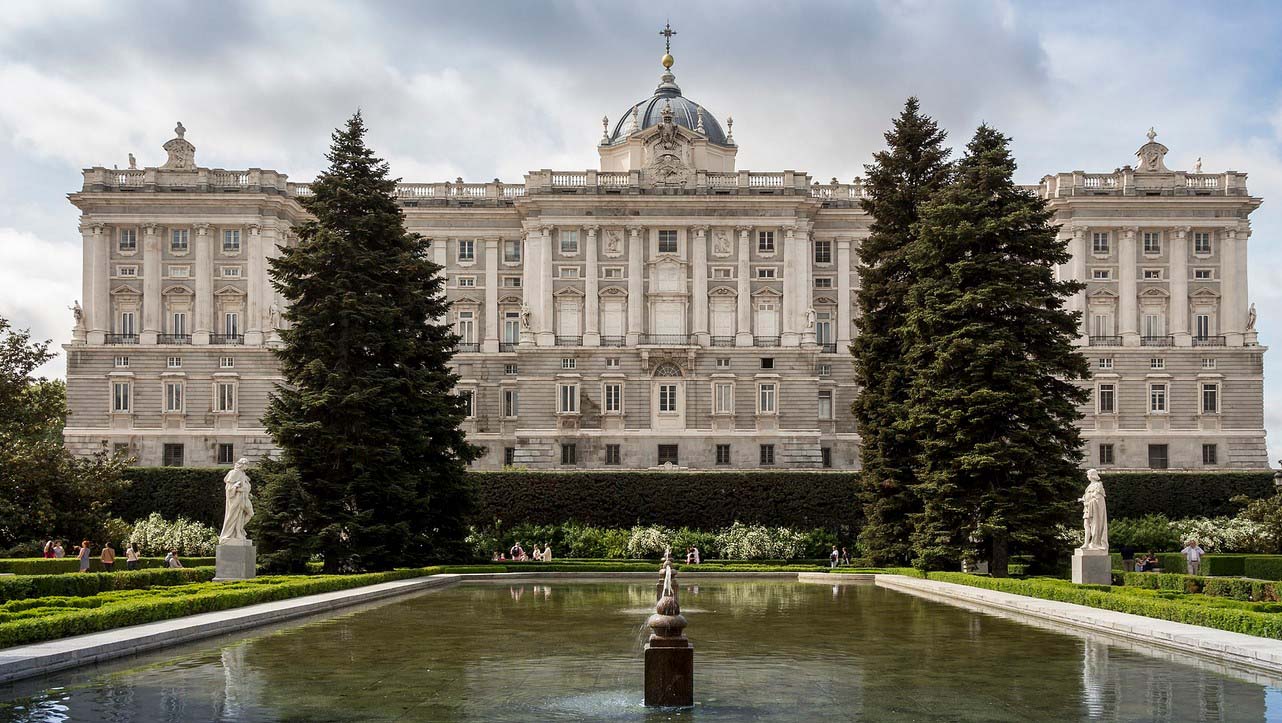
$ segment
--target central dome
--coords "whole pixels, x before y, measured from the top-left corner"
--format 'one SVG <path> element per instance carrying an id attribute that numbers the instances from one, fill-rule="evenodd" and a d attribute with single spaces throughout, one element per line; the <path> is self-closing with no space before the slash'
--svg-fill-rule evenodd
<path id="1" fill-rule="evenodd" d="M 666 69 L 653 96 L 629 107 L 619 119 L 605 145 L 615 145 L 626 141 L 630 134 L 660 124 L 664 107 L 670 103 L 674 123 L 704 136 L 710 143 L 731 148 L 734 142 L 729 141 L 719 122 L 706 108 L 702 109 L 703 130 L 699 131 L 699 119 L 700 105 L 683 96 L 670 69 Z M 636 129 L 632 127 L 634 110 L 636 114 Z"/>

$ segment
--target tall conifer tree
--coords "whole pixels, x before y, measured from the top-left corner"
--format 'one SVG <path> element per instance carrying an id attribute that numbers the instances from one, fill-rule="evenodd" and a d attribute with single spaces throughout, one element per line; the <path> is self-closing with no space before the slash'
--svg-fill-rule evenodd
<path id="1" fill-rule="evenodd" d="M 269 518 L 290 519 L 297 537 L 323 555 L 326 572 L 386 568 L 459 555 L 470 501 L 464 470 L 477 453 L 458 428 L 465 415 L 465 400 L 453 390 L 458 377 L 448 368 L 457 338 L 447 324 L 437 322 L 448 314 L 439 267 L 428 259 L 426 240 L 406 231 L 386 164 L 365 145 L 366 128 L 359 112 L 332 136 L 328 168 L 318 176 L 303 206 L 316 218 L 298 227 L 298 246 L 287 248 L 271 264 L 272 283 L 288 302 L 280 361 L 285 383 L 271 399 L 264 422 L 283 451 L 283 462 L 296 471 L 305 495 L 281 495 L 297 508 Z"/>
<path id="2" fill-rule="evenodd" d="M 874 155 L 874 162 L 866 167 L 864 209 L 872 218 L 870 235 L 859 248 L 860 288 L 857 295 L 859 334 L 852 345 L 856 380 L 862 389 L 852 408 L 862 440 L 862 500 L 866 521 L 859 537 L 864 554 L 879 564 L 906 562 L 910 557 L 910 514 L 919 508 L 911 491 L 915 446 L 904 428 L 909 369 L 904 360 L 903 328 L 906 296 L 912 278 L 903 252 L 912 240 L 919 207 L 950 180 L 949 150 L 942 145 L 947 136 L 931 118 L 922 114 L 917 98 L 910 98 L 886 135 L 887 149 Z"/>
<path id="3" fill-rule="evenodd" d="M 910 427 L 918 443 L 915 492 L 923 507 L 914 524 L 915 564 L 925 569 L 951 568 L 967 553 L 990 559 L 994 576 L 1005 576 L 1010 545 L 1037 552 L 1053 547 L 1055 525 L 1065 520 L 1080 486 L 1081 439 L 1076 423 L 1087 394 L 1073 382 L 1089 375 L 1087 360 L 1073 347 L 1080 316 L 1065 309 L 1065 300 L 1083 287 L 1078 281 L 1057 281 L 1054 268 L 1070 260 L 1066 241 L 1059 239 L 1046 201 L 1013 185 L 1015 166 L 1006 137 L 986 125 L 978 129 L 950 185 L 922 207 L 917 236 L 907 253 L 907 267 L 913 278 L 905 324 L 906 364 L 914 370 L 908 404 Z"/>

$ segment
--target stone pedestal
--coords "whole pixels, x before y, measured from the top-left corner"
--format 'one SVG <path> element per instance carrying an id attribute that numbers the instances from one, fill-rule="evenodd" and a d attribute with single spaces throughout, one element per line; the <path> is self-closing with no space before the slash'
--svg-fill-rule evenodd
<path id="1" fill-rule="evenodd" d="M 250 540 L 237 540 L 218 543 L 216 554 L 216 572 L 215 581 L 227 581 L 253 579 L 256 575 L 256 548 Z"/>
<path id="2" fill-rule="evenodd" d="M 693 647 L 688 644 L 684 647 L 661 647 L 653 645 L 647 645 L 644 652 L 645 666 L 645 705 L 652 707 L 693 707 Z"/>
<path id="3" fill-rule="evenodd" d="M 1072 583 L 1079 584 L 1112 585 L 1110 554 L 1105 550 L 1084 550 L 1079 548 L 1074 551 L 1072 562 Z"/>

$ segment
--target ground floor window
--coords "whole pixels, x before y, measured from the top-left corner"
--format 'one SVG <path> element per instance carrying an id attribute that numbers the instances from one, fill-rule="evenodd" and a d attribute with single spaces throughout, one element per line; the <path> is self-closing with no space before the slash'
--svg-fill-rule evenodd
<path id="1" fill-rule="evenodd" d="M 167 443 L 163 445 L 163 455 L 162 464 L 165 466 L 174 466 L 178 467 L 183 466 L 184 458 L 184 445 L 180 443 Z"/>
<path id="2" fill-rule="evenodd" d="M 730 444 L 717 444 L 715 447 L 715 463 L 722 466 L 731 465 L 731 448 Z"/>
<path id="3" fill-rule="evenodd" d="M 764 444 L 760 446 L 760 464 L 763 466 L 775 465 L 775 446 L 772 444 Z"/>
<path id="4" fill-rule="evenodd" d="M 570 443 L 561 445 L 561 465 L 573 465 L 577 464 L 577 451 L 576 444 Z"/>
<path id="5" fill-rule="evenodd" d="M 605 448 L 605 465 L 621 465 L 621 448 L 619 444 L 607 444 Z"/>
<path id="6" fill-rule="evenodd" d="M 503 462 L 504 466 L 513 466 L 515 459 L 515 447 L 504 447 L 504 457 Z"/>
<path id="7" fill-rule="evenodd" d="M 1216 444 L 1202 444 L 1202 461 L 1204 465 L 1213 466 L 1218 464 L 1218 449 Z"/>
<path id="8" fill-rule="evenodd" d="M 1098 457 L 1100 465 L 1111 465 L 1115 463 L 1114 458 L 1114 445 L 1110 443 L 1101 443 L 1098 448 Z"/>
<path id="9" fill-rule="evenodd" d="M 822 468 L 833 468 L 832 453 L 832 449 L 829 447 L 821 447 Z"/>
<path id="10" fill-rule="evenodd" d="M 678 445 L 668 444 L 660 444 L 658 447 L 658 465 L 668 464 L 679 465 L 678 454 Z"/>
<path id="11" fill-rule="evenodd" d="M 1148 447 L 1148 453 L 1149 467 L 1153 469 L 1167 469 L 1169 465 L 1168 444 L 1150 444 Z"/>
<path id="12" fill-rule="evenodd" d="M 223 465 L 234 464 L 234 445 L 230 443 L 221 443 L 217 445 L 217 463 Z"/>

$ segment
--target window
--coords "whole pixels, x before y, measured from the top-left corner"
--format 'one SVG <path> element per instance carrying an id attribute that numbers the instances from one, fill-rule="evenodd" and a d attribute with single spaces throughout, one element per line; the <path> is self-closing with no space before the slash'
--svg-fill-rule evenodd
<path id="1" fill-rule="evenodd" d="M 1092 235 L 1092 253 L 1097 254 L 1106 255 L 1110 253 L 1110 234 L 1107 232 L 1094 232 Z"/>
<path id="2" fill-rule="evenodd" d="M 726 382 L 718 382 L 714 384 L 714 414 L 733 414 L 735 401 L 734 398 L 734 387 L 732 383 Z"/>
<path id="3" fill-rule="evenodd" d="M 1114 362 L 1113 358 L 1106 357 L 1104 358 L 1098 358 L 1097 365 L 1098 369 L 1105 370 L 1110 370 L 1114 368 Z"/>
<path id="4" fill-rule="evenodd" d="M 522 248 L 520 240 L 504 240 L 504 262 L 511 264 L 520 263 L 522 259 Z"/>
<path id="5" fill-rule="evenodd" d="M 604 385 L 603 394 L 603 408 L 606 413 L 622 413 L 622 385 L 619 383 L 609 383 Z"/>
<path id="6" fill-rule="evenodd" d="M 519 365 L 514 363 L 504 364 L 504 374 L 510 376 L 516 376 L 519 372 Z"/>
<path id="7" fill-rule="evenodd" d="M 776 385 L 773 383 L 762 383 L 759 388 L 759 406 L 758 411 L 763 414 L 771 414 L 775 413 L 776 407 Z"/>
<path id="8" fill-rule="evenodd" d="M 1218 383 L 1208 382 L 1201 384 L 1201 414 L 1218 414 L 1219 410 L 1218 400 L 1219 398 L 1218 391 L 1219 393 Z"/>
<path id="9" fill-rule="evenodd" d="M 222 248 L 224 253 L 239 253 L 241 248 L 241 234 L 239 229 L 225 229 L 223 232 L 223 241 Z"/>
<path id="10" fill-rule="evenodd" d="M 1092 280 L 1109 280 L 1111 277 L 1111 273 L 1110 269 L 1092 269 Z"/>
<path id="11" fill-rule="evenodd" d="M 1143 249 L 1143 253 L 1155 255 L 1161 253 L 1161 236 L 1160 232 L 1143 232 L 1142 237 Z"/>
<path id="12" fill-rule="evenodd" d="M 1217 365 L 1217 360 L 1214 358 L 1203 358 L 1201 361 L 1201 369 L 1215 369 Z"/>
<path id="13" fill-rule="evenodd" d="M 1111 414 L 1116 412 L 1116 392 L 1114 383 L 1099 384 L 1097 390 L 1097 413 L 1104 414 Z"/>
<path id="14" fill-rule="evenodd" d="M 618 357 L 607 357 L 605 360 L 605 365 L 607 369 L 620 369 L 620 361 Z"/>
<path id="15" fill-rule="evenodd" d="M 171 356 L 167 358 L 167 368 L 176 369 L 182 367 L 182 358 L 175 356 Z"/>
<path id="16" fill-rule="evenodd" d="M 519 395 L 518 390 L 512 389 L 506 389 L 503 393 L 503 416 L 507 418 L 514 418 L 518 416 L 519 410 Z"/>
<path id="17" fill-rule="evenodd" d="M 456 276 L 456 286 L 459 288 L 476 288 L 476 277 L 472 276 Z"/>
<path id="18" fill-rule="evenodd" d="M 117 276 L 124 277 L 137 277 L 137 267 L 132 265 L 123 265 L 117 267 Z"/>
<path id="19" fill-rule="evenodd" d="M 1218 464 L 1218 449 L 1216 444 L 1210 443 L 1202 445 L 1202 464 L 1208 466 L 1213 466 Z"/>
<path id="20" fill-rule="evenodd" d="M 1155 469 L 1164 469 L 1168 468 L 1169 464 L 1168 445 L 1164 444 L 1148 444 L 1148 457 L 1149 467 Z"/>
<path id="21" fill-rule="evenodd" d="M 180 443 L 167 443 L 163 445 L 162 462 L 164 466 L 182 467 L 184 460 L 184 445 Z"/>
<path id="22" fill-rule="evenodd" d="M 1210 316 L 1206 314 L 1197 314 L 1195 317 L 1195 336 L 1201 339 L 1205 339 L 1210 336 L 1211 332 Z"/>
<path id="23" fill-rule="evenodd" d="M 1110 443 L 1103 443 L 1098 445 L 1098 463 L 1101 465 L 1111 465 L 1115 463 L 1114 452 L 1114 445 Z"/>
<path id="24" fill-rule="evenodd" d="M 561 267 L 559 270 L 559 277 L 563 279 L 576 279 L 580 277 L 580 269 L 576 266 L 574 267 Z"/>
<path id="25" fill-rule="evenodd" d="M 460 338 L 459 343 L 464 344 L 471 344 L 475 343 L 475 312 L 469 310 L 465 311 L 461 311 L 457 312 L 456 321 L 456 332 Z"/>
<path id="26" fill-rule="evenodd" d="M 574 358 L 561 358 L 561 368 L 564 370 L 571 370 L 576 369 L 577 365 L 577 360 Z"/>
<path id="27" fill-rule="evenodd" d="M 831 364 L 818 364 L 816 370 L 817 376 L 822 377 L 831 377 Z"/>
<path id="28" fill-rule="evenodd" d="M 504 460 L 503 462 L 504 466 L 510 466 L 514 465 L 515 459 L 515 447 L 504 447 Z"/>
<path id="29" fill-rule="evenodd" d="M 773 253 L 775 250 L 775 235 L 774 231 L 758 231 L 758 251 L 761 253 Z"/>
<path id="30" fill-rule="evenodd" d="M 832 390 L 822 390 L 818 392 L 818 419 L 823 420 L 829 420 L 833 419 L 833 394 Z"/>
<path id="31" fill-rule="evenodd" d="M 763 466 L 770 466 L 775 464 L 775 448 L 773 444 L 762 444 L 759 449 L 760 453 L 760 464 Z"/>
<path id="32" fill-rule="evenodd" d="M 114 359 L 114 367 L 121 368 L 129 368 L 129 356 L 116 356 Z"/>
<path id="33" fill-rule="evenodd" d="M 756 270 L 757 274 L 756 275 L 758 279 L 772 279 L 776 278 L 776 269 L 773 267 L 758 267 Z"/>
<path id="34" fill-rule="evenodd" d="M 239 335 L 239 316 L 238 312 L 224 312 L 224 322 L 223 327 L 225 335 L 234 337 Z"/>
<path id="35" fill-rule="evenodd" d="M 677 237 L 677 230 L 660 230 L 658 233 L 658 253 L 670 253 L 674 254 L 678 252 Z"/>
<path id="36" fill-rule="evenodd" d="M 1144 314 L 1142 318 L 1142 335 L 1150 337 L 1159 337 L 1165 335 L 1164 317 L 1160 314 Z"/>
<path id="37" fill-rule="evenodd" d="M 675 466 L 679 464 L 678 445 L 672 444 L 659 444 L 657 452 L 659 465 L 670 464 Z"/>
<path id="38" fill-rule="evenodd" d="M 1211 269 L 1194 269 L 1194 280 L 1214 280 L 1213 270 Z"/>
<path id="39" fill-rule="evenodd" d="M 503 286 L 510 288 L 521 288 L 523 281 L 522 277 L 516 276 L 503 277 Z"/>
<path id="40" fill-rule="evenodd" d="M 659 397 L 659 413 L 674 413 L 678 411 L 677 406 L 677 384 L 661 384 L 658 389 Z"/>
<path id="41" fill-rule="evenodd" d="M 187 332 L 186 321 L 187 316 L 185 312 L 174 312 L 171 316 L 171 333 L 177 335 L 186 335 Z"/>
<path id="42" fill-rule="evenodd" d="M 830 277 L 814 277 L 814 287 L 818 289 L 828 289 L 833 287 L 833 279 Z"/>
<path id="43" fill-rule="evenodd" d="M 577 451 L 576 444 L 572 443 L 560 444 L 561 452 L 561 465 L 573 465 L 577 464 Z"/>
<path id="44" fill-rule="evenodd" d="M 165 382 L 164 386 L 165 398 L 165 413 L 183 413 L 183 384 L 180 382 Z"/>
<path id="45" fill-rule="evenodd" d="M 215 411 L 222 412 L 234 412 L 236 409 L 236 387 L 235 383 L 229 382 L 219 382 L 216 384 L 215 397 Z"/>
<path id="46" fill-rule="evenodd" d="M 607 279 L 623 279 L 623 269 L 620 267 L 604 267 L 602 270 L 602 278 Z"/>
<path id="47" fill-rule="evenodd" d="M 513 345 L 519 343 L 520 337 L 520 315 L 519 311 L 505 311 L 503 317 L 503 343 Z"/>
<path id="48" fill-rule="evenodd" d="M 715 444 L 715 464 L 719 466 L 727 466 L 731 464 L 731 444 Z"/>
<path id="49" fill-rule="evenodd" d="M 577 254 L 579 249 L 578 230 L 561 230 L 559 235 L 560 243 L 560 250 L 562 254 L 569 255 Z"/>
<path id="50" fill-rule="evenodd" d="M 234 368 L 234 357 L 221 357 L 220 360 L 219 367 L 225 369 L 229 369 Z"/>
<path id="51" fill-rule="evenodd" d="M 475 241 L 468 239 L 461 239 L 457 241 L 457 261 L 460 263 L 471 263 L 475 261 Z"/>
<path id="52" fill-rule="evenodd" d="M 828 240 L 816 240 L 814 243 L 814 263 L 819 264 L 827 264 L 832 262 L 832 242 Z"/>
<path id="53" fill-rule="evenodd" d="M 559 413 L 568 414 L 573 414 L 578 412 L 578 384 L 561 384 L 559 387 L 559 404 L 558 409 Z"/>
<path id="54" fill-rule="evenodd" d="M 1209 255 L 1212 253 L 1210 232 L 1194 232 L 1194 253 L 1201 255 Z"/>
<path id="55" fill-rule="evenodd" d="M 1148 280 L 1162 280 L 1162 271 L 1159 269 L 1145 269 L 1143 272 L 1143 279 Z"/>
<path id="56" fill-rule="evenodd" d="M 760 369 L 774 369 L 774 358 L 769 357 L 765 357 L 760 359 Z"/>
<path id="57" fill-rule="evenodd" d="M 616 466 L 621 464 L 621 446 L 618 444 L 607 444 L 605 447 L 605 464 L 607 465 Z"/>
<path id="58" fill-rule="evenodd" d="M 824 468 L 833 468 L 832 450 L 830 447 L 821 447 L 821 466 Z"/>
<path id="59" fill-rule="evenodd" d="M 120 315 L 120 333 L 124 335 L 131 336 L 135 334 L 135 312 L 122 312 Z"/>
<path id="60" fill-rule="evenodd" d="M 174 278 L 190 278 L 190 266 L 169 266 L 167 269 L 167 276 Z M 224 268 L 224 275 L 228 275 L 226 273 L 228 269 Z M 237 268 L 237 274 L 235 275 L 239 276 L 239 269 Z"/>
<path id="61" fill-rule="evenodd" d="M 234 446 L 230 443 L 219 443 L 217 446 L 217 454 L 216 458 L 218 464 L 223 465 L 234 464 Z"/>
<path id="62" fill-rule="evenodd" d="M 185 229 L 173 229 L 171 232 L 171 251 L 175 253 L 186 253 L 189 248 L 189 230 Z"/>
<path id="63" fill-rule="evenodd" d="M 1167 385 L 1164 383 L 1155 383 L 1150 385 L 1149 390 L 1150 403 L 1149 408 L 1150 413 L 1167 413 Z"/>
<path id="64" fill-rule="evenodd" d="M 713 270 L 713 279 L 729 279 L 733 278 L 733 269 L 729 267 L 715 267 Z"/>
<path id="65" fill-rule="evenodd" d="M 729 369 L 731 366 L 731 358 L 721 357 L 716 359 L 716 369 Z"/>
<path id="66" fill-rule="evenodd" d="M 112 400 L 112 411 L 115 413 L 129 413 L 131 410 L 131 383 L 118 381 L 112 384 L 113 393 Z"/>
<path id="67" fill-rule="evenodd" d="M 1150 369 L 1154 370 L 1158 370 L 1165 369 L 1165 358 L 1150 358 Z"/>
<path id="68" fill-rule="evenodd" d="M 475 416 L 475 390 L 460 390 L 460 396 L 464 402 L 465 416 L 467 418 L 471 418 Z"/>
<path id="69" fill-rule="evenodd" d="M 118 250 L 122 252 L 133 252 L 137 250 L 137 229 L 119 229 L 118 236 Z"/>

